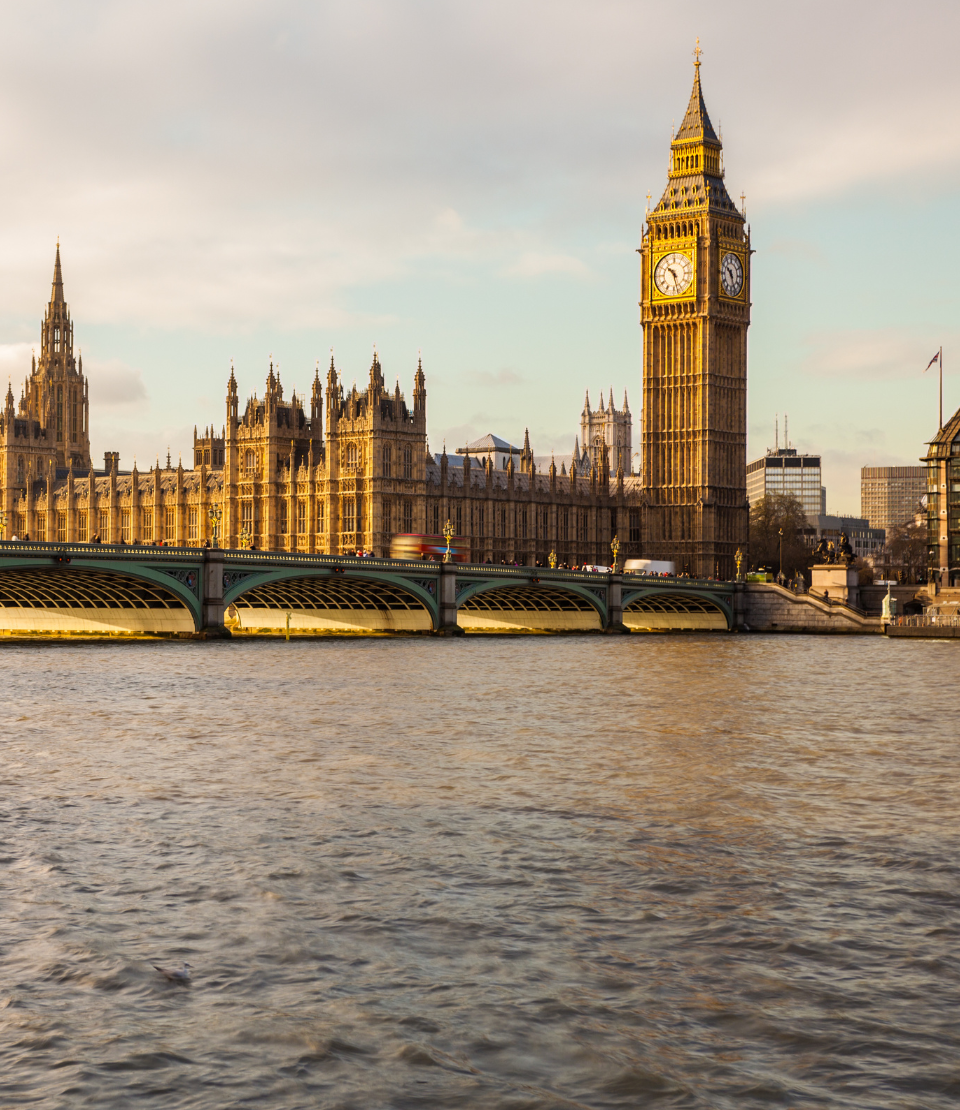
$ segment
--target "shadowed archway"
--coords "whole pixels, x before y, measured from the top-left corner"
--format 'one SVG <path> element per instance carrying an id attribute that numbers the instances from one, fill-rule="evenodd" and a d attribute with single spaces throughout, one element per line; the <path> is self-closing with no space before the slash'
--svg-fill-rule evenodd
<path id="1" fill-rule="evenodd" d="M 236 616 L 231 621 L 237 631 L 286 629 L 290 613 L 289 628 L 293 631 L 430 631 L 434 628 L 434 617 L 425 598 L 421 599 L 413 590 L 389 581 L 325 573 L 321 575 L 283 577 L 244 588 L 231 599 Z"/>
<path id="2" fill-rule="evenodd" d="M 730 626 L 729 616 L 721 606 L 709 598 L 691 593 L 667 592 L 649 592 L 631 598 L 623 606 L 623 623 L 632 630 L 666 630 L 677 629 L 700 630 L 728 630 Z"/>
<path id="3" fill-rule="evenodd" d="M 604 612 L 601 600 L 584 587 L 560 587 L 531 583 L 513 586 L 496 584 L 471 588 L 458 603 L 458 626 L 466 631 L 575 631 L 598 630 L 603 627 Z"/>
<path id="4" fill-rule="evenodd" d="M 174 591 L 156 582 L 110 570 L 74 568 L 28 568 L 4 568 L 0 576 L 0 628 L 11 631 L 70 632 L 191 632 L 195 630 L 194 615 Z"/>

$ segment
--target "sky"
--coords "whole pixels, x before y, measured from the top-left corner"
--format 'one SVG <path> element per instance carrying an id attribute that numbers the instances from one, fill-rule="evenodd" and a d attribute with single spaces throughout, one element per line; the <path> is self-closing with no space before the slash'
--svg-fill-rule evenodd
<path id="1" fill-rule="evenodd" d="M 639 448 L 642 336 L 637 310 L 639 246 L 648 192 L 656 202 L 666 183 L 671 126 L 681 121 L 690 92 L 694 43 L 701 40 L 703 93 L 715 127 L 722 128 L 728 192 L 745 196 L 754 249 L 748 377 L 749 459 L 773 446 L 776 416 L 798 450 L 822 453 L 828 510 L 858 513 L 861 465 L 914 465 L 937 426 L 937 380 L 922 369 L 943 345 L 945 412 L 960 407 L 960 273 L 953 256 L 960 226 L 960 69 L 955 63 L 960 4 L 731 0 L 708 3 L 351 0 L 347 3 L 52 0 L 42 6 L 0 1 L 0 366 L 19 396 L 50 289 L 55 243 L 60 238 L 66 292 L 90 384 L 93 455 L 119 449 L 122 466 L 146 466 L 169 449 L 189 463 L 194 425 L 222 427 L 231 359 L 243 397 L 262 389 L 272 355 L 286 389 L 308 390 L 318 360 L 324 372 L 332 349 L 347 384 L 365 383 L 375 344 L 387 379 L 410 395 L 419 352 L 427 376 L 430 449 L 454 448 L 489 431 L 520 444 L 528 427 L 535 454 L 570 452 L 586 394 L 628 394 Z"/>

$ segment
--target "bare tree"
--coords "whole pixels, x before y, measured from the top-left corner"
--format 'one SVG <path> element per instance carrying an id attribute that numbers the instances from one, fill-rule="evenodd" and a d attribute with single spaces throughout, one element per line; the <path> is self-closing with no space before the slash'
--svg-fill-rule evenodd
<path id="1" fill-rule="evenodd" d="M 810 565 L 811 551 L 804 541 L 804 533 L 809 526 L 800 501 L 791 494 L 769 494 L 756 502 L 750 509 L 750 562 L 756 567 L 764 566 L 789 577 L 805 570 Z M 782 542 L 783 566 L 780 566 L 781 530 Z"/>

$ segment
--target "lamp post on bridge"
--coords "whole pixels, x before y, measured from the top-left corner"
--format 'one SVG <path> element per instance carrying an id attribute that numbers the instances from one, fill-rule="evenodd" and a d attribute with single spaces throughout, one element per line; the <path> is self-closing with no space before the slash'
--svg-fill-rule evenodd
<path id="1" fill-rule="evenodd" d="M 6 510 L 0 509 L 0 540 L 5 540 L 5 536 L 7 520 L 7 515 Z"/>
<path id="2" fill-rule="evenodd" d="M 610 545 L 613 556 L 613 572 L 617 574 L 617 563 L 620 547 L 618 536 L 615 535 Z"/>
<path id="3" fill-rule="evenodd" d="M 549 565 L 551 569 L 556 569 L 557 563 L 557 557 L 556 553 L 554 549 L 552 549 L 548 557 Z"/>
<path id="4" fill-rule="evenodd" d="M 446 550 L 443 557 L 443 562 L 448 563 L 453 562 L 453 553 L 451 547 L 451 543 L 452 539 L 455 534 L 455 530 L 449 518 L 448 518 L 443 528 L 443 535 L 447 542 Z"/>
<path id="5" fill-rule="evenodd" d="M 219 527 L 222 517 L 222 509 L 218 506 L 214 506 L 209 511 L 208 516 L 213 529 L 212 546 L 215 548 L 219 546 Z"/>
<path id="6" fill-rule="evenodd" d="M 778 581 L 781 586 L 783 585 L 783 561 L 782 557 L 783 541 L 784 532 L 782 527 L 780 527 L 778 532 L 779 536 L 779 553 L 778 576 Z"/>
<path id="7" fill-rule="evenodd" d="M 252 533 L 244 526 L 240 532 L 239 539 L 241 548 L 245 549 L 249 548 L 252 540 Z"/>

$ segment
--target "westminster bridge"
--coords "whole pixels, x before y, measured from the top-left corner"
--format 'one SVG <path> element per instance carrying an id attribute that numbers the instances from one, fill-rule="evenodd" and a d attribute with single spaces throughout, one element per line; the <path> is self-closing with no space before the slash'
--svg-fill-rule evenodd
<path id="1" fill-rule="evenodd" d="M 237 550 L 11 542 L 0 542 L 0 631 L 4 633 L 137 633 L 215 636 L 225 628 L 236 633 L 407 632 L 637 631 L 667 629 L 729 630 L 736 625 L 734 583 L 485 564 L 446 563 Z"/>

